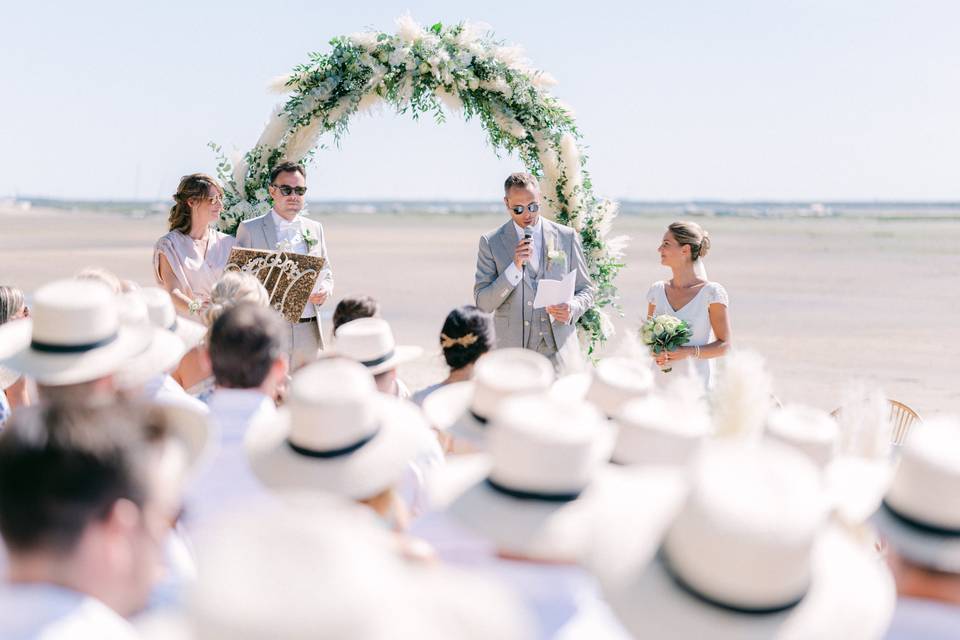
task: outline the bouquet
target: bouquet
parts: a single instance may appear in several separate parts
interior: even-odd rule
[[[675,351],[689,341],[692,335],[692,330],[686,321],[669,315],[660,315],[649,319],[644,323],[641,329],[642,342],[649,347],[655,355],[666,351]],[[672,371],[672,365],[660,368],[665,373]]]

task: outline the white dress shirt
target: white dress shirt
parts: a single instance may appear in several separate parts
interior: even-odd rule
[[[0,638],[7,640],[77,640],[81,639],[114,640],[131,640],[140,637],[131,624],[108,606],[89,596],[66,588],[44,583],[9,583],[0,587]]]
[[[203,527],[210,518],[226,508],[254,497],[263,497],[269,495],[250,468],[243,444],[248,427],[256,421],[275,418],[277,412],[273,400],[256,389],[237,389],[217,388],[208,400],[210,422],[216,435],[217,445],[215,453],[192,484],[185,499],[188,528],[194,531]]]
[[[532,239],[533,254],[526,266],[536,272],[539,268],[541,262],[541,258],[543,241],[543,229],[542,218],[538,217],[537,222],[532,228]],[[519,284],[522,278],[522,270],[517,268],[515,263],[512,262],[506,267],[505,274],[508,280],[514,287]],[[524,238],[524,229],[520,227],[514,221],[513,225],[517,235],[518,242]]]
[[[898,599],[892,622],[885,637],[889,640],[946,640],[960,637],[960,606],[952,605],[946,603],[900,596]]]
[[[146,399],[160,405],[180,407],[205,415],[210,414],[208,405],[187,393],[169,374],[162,374],[147,381],[143,387],[143,394]]]
[[[278,244],[287,247],[290,252],[308,255],[310,252],[301,232],[300,218],[299,214],[290,222],[271,209],[270,214],[275,225]],[[307,303],[301,317],[306,318],[316,317],[317,312],[314,304]],[[319,277],[314,286],[312,293],[318,293],[325,289]]]

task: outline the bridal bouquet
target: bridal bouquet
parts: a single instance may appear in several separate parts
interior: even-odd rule
[[[675,351],[688,342],[692,335],[692,331],[687,322],[676,317],[664,314],[648,319],[641,328],[642,341],[649,347],[655,355],[666,351]],[[672,371],[671,365],[661,369],[665,373]]]

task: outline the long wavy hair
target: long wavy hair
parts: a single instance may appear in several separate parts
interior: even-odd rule
[[[168,222],[170,231],[176,230],[188,235],[192,225],[191,203],[201,199],[209,197],[211,187],[222,196],[223,190],[217,181],[211,176],[201,173],[196,173],[182,177],[176,192],[173,196],[175,202],[170,211]]]

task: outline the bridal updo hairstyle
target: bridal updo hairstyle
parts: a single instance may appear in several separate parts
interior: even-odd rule
[[[495,338],[492,317],[475,306],[465,305],[452,310],[446,318],[441,331],[440,342],[447,365],[453,370],[461,369],[473,363],[494,346]]]
[[[690,246],[691,261],[695,261],[699,258],[703,258],[707,256],[711,245],[709,234],[699,224],[689,221],[678,221],[669,225],[668,230],[673,236],[680,246]]]
[[[176,192],[173,196],[175,202],[171,209],[168,221],[170,231],[179,231],[185,234],[190,232],[192,222],[190,202],[209,197],[211,187],[222,196],[223,190],[214,178],[206,174],[196,173],[182,177]]]

